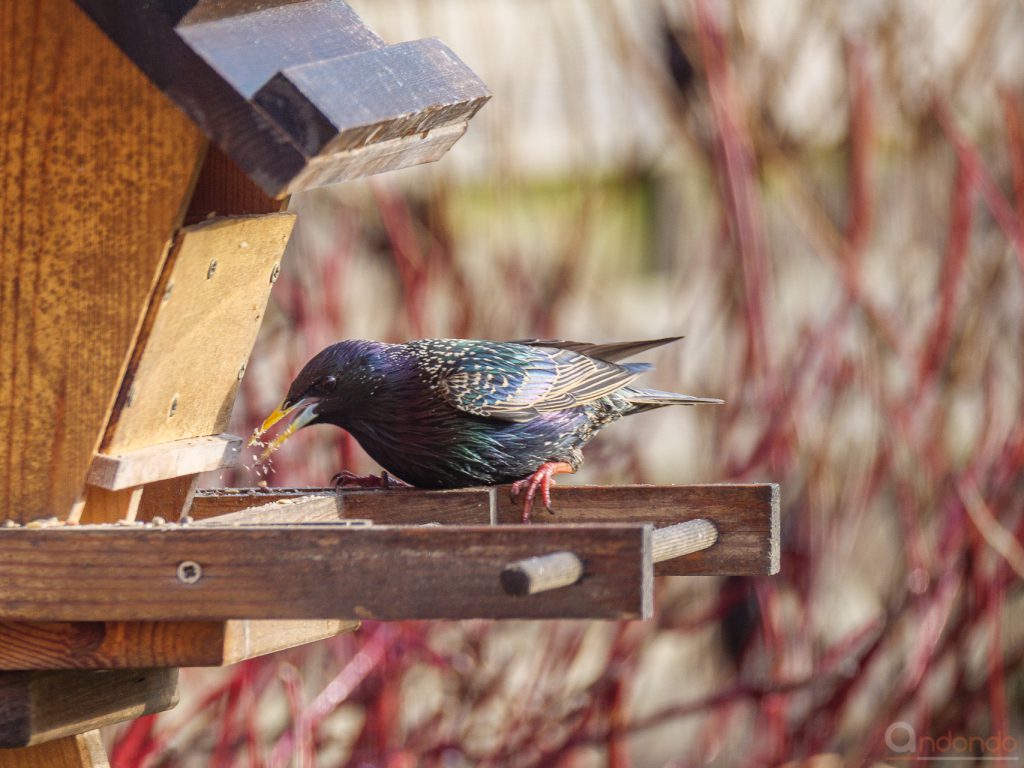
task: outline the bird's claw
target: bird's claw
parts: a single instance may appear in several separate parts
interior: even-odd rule
[[[551,486],[556,484],[553,476],[560,473],[571,473],[576,471],[568,462],[545,462],[534,473],[527,477],[512,483],[510,490],[511,499],[515,500],[522,491],[526,489],[523,506],[522,523],[529,523],[535,497],[539,489],[545,509],[551,514],[555,514],[551,502]]]
[[[332,486],[337,489],[346,488],[361,488],[394,489],[412,487],[403,481],[391,475],[386,471],[382,472],[380,476],[374,475],[359,475],[347,470],[342,470],[332,477]]]

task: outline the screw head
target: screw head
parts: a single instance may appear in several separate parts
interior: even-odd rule
[[[176,574],[179,581],[185,584],[195,584],[202,578],[203,570],[200,564],[191,560],[187,560],[179,563],[176,570]]]
[[[168,416],[169,418],[174,416],[176,412],[178,405],[178,399],[176,394],[172,399],[169,409]]]
[[[133,383],[130,387],[128,392],[126,396],[124,407],[127,408],[131,407],[135,400],[137,396],[137,386]]]
[[[207,279],[212,278],[216,271],[218,266],[218,263],[216,259],[212,259],[208,267],[207,275]]]
[[[273,268],[270,277],[270,282],[271,284],[275,283],[279,276],[281,270],[280,263],[276,263]]]
[[[170,297],[172,293],[174,285],[174,282],[169,282],[166,287],[164,293],[162,297],[162,301],[166,302]]]
[[[240,368],[237,375],[237,379],[240,381],[242,380],[245,374],[247,366],[246,363],[243,363]]]

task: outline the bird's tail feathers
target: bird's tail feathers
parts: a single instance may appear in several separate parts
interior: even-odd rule
[[[643,389],[630,387],[625,393],[630,403],[643,410],[671,405],[724,404],[723,399],[699,397],[651,389]]]

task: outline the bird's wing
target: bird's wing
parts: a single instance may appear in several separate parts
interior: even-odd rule
[[[493,343],[481,342],[466,348],[457,360],[447,365],[439,384],[446,400],[454,407],[467,413],[510,421],[527,421],[543,413],[563,410],[594,401],[628,384],[637,377],[638,371],[564,349],[533,347],[515,343]]]
[[[598,344],[565,340],[543,340],[533,339],[516,342],[530,346],[565,349],[577,352],[584,355],[607,361],[615,361],[626,358],[644,351],[679,340],[683,336],[677,336],[651,340]]]

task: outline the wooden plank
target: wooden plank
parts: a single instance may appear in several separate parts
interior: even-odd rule
[[[0,420],[7,436],[0,443],[0,519],[26,520],[53,515],[66,516],[83,492],[85,480],[170,235],[180,220],[205,141],[198,130],[70,0],[42,0],[5,4],[0,19],[0,130],[5,149],[0,186]]]
[[[320,640],[356,629],[358,622],[336,620],[235,620],[229,621],[140,622],[0,622],[0,671],[44,669],[115,669],[153,667],[193,667],[222,666]]]
[[[188,512],[198,485],[199,475],[187,475],[179,477],[151,483],[144,486],[142,498],[135,519],[143,521],[177,521]]]
[[[491,508],[494,489],[484,488],[435,491],[414,489],[374,490],[337,490],[329,488],[294,489],[280,488],[244,488],[199,491],[194,498],[190,514],[197,521],[245,511],[247,522],[326,522],[345,519],[368,519],[380,524],[403,525],[421,525],[430,523],[480,525],[491,523]],[[271,506],[283,501],[302,502],[301,506],[278,507]],[[232,523],[231,518],[222,518],[219,523]]]
[[[109,763],[99,730],[95,730],[25,748],[0,750],[0,768],[109,768]]]
[[[100,453],[96,454],[87,476],[87,483],[109,490],[117,490],[182,476],[234,466],[237,462],[242,449],[242,438],[227,434],[195,437],[147,446],[115,455]]]
[[[120,521],[135,521],[143,495],[143,488],[137,487],[113,491],[93,486],[88,486],[86,492],[84,503],[77,506],[68,517],[69,522],[86,524],[113,523]]]
[[[257,216],[223,218],[180,230],[130,362],[100,452],[107,454],[120,454],[156,444],[220,433],[226,429],[232,406],[267,303],[274,276],[294,224],[294,214],[282,213]]]
[[[517,618],[636,618],[650,615],[651,584],[650,525],[548,526],[373,526],[361,528],[319,524],[282,526],[126,528],[114,526],[0,529],[0,619],[40,621],[217,620],[235,618],[348,618],[352,619]],[[586,563],[585,579],[572,587],[519,599],[505,595],[499,584],[500,571],[509,562],[561,550],[573,551]]]
[[[707,518],[718,530],[718,541],[708,549],[654,565],[655,575],[756,575],[777,573],[779,569],[779,503],[778,486],[773,484],[658,486],[560,486],[552,491],[553,516],[540,509],[531,516],[535,524],[550,524],[645,521],[661,527],[699,518]],[[521,502],[511,499],[507,486],[497,489],[497,522],[511,524],[521,518]]]
[[[466,124],[490,97],[488,90],[469,68],[438,39],[413,41],[287,68],[270,78],[254,96],[254,102],[270,116],[308,156],[355,149],[369,144],[393,140],[447,126]]]
[[[178,702],[177,669],[133,669],[128,670],[11,672],[0,674],[0,748],[24,747],[84,732],[171,708]]]

